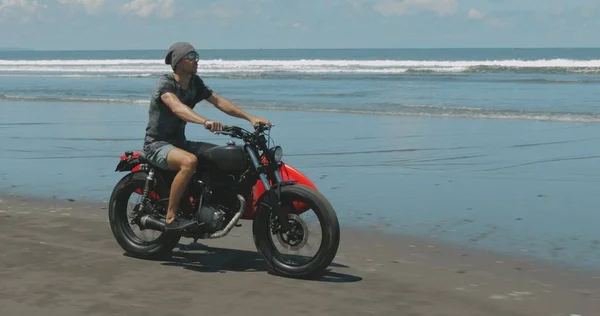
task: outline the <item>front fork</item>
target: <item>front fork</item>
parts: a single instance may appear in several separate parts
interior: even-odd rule
[[[255,152],[248,145],[244,148],[250,157],[253,164],[255,168],[259,173],[259,177],[265,188],[265,194],[267,194],[270,202],[268,206],[274,210],[278,218],[279,222],[285,233],[291,230],[292,226],[287,219],[287,215],[283,211],[281,207],[280,195],[281,189],[283,182],[280,172],[276,169],[274,172],[276,183],[273,188],[270,184],[265,173],[264,168],[260,163],[258,158]]]

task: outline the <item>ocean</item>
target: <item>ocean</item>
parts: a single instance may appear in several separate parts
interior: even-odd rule
[[[600,155],[600,48],[545,49],[384,49],[312,50],[200,50],[199,74],[208,86],[248,111],[267,117],[274,123],[273,138],[284,147],[286,161],[311,177],[338,210],[342,224],[393,233],[421,236],[475,247],[524,255],[578,267],[595,268],[600,262],[600,214],[597,210],[598,162]],[[107,201],[113,186],[122,175],[113,172],[120,153],[141,148],[147,116],[147,106],[157,76],[170,70],[162,61],[164,51],[0,51],[0,193]],[[205,116],[231,124],[247,123],[225,116],[204,102],[195,109]],[[220,143],[228,140],[188,124],[188,138]]]
[[[278,50],[202,51],[199,72],[209,85],[228,97],[247,106],[275,109],[306,110],[330,112],[351,112],[371,114],[541,120],[589,122],[598,122],[597,88],[600,83],[600,49],[407,49],[403,50]],[[7,100],[134,103],[146,104],[157,74],[170,70],[162,61],[164,51],[138,51],[14,52],[0,52],[0,99]]]

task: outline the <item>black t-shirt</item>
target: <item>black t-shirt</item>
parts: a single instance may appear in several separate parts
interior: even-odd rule
[[[186,142],[185,131],[186,122],[175,115],[171,110],[161,99],[162,94],[169,92],[174,94],[185,104],[193,109],[195,105],[203,100],[208,98],[212,95],[213,91],[207,87],[199,76],[195,75],[192,76],[187,90],[182,89],[175,79],[173,73],[160,75],[153,92],[149,108],[149,120],[147,125],[144,146],[146,151],[158,148],[167,142],[180,148]]]

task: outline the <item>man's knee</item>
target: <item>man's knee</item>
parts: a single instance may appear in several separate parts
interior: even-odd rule
[[[188,153],[181,159],[180,166],[181,164],[181,169],[184,169],[188,171],[195,171],[197,164],[198,160],[196,156]]]
[[[175,170],[195,171],[196,166],[198,160],[196,156],[182,149],[175,148],[170,151],[168,156],[169,166],[170,169]]]

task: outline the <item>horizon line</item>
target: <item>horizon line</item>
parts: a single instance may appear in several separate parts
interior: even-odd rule
[[[489,47],[481,46],[474,46],[472,47],[467,46],[463,47],[344,47],[318,47],[296,48],[208,48],[196,49],[199,51],[207,51],[228,50],[232,51],[239,50],[239,51],[246,50],[401,50],[436,49],[600,49],[598,46],[516,46],[512,47],[508,46]],[[0,47],[0,51],[4,52],[9,51],[17,52],[18,51],[36,51],[40,52],[47,51],[165,51],[169,48],[133,48],[129,49],[125,48],[101,49],[88,49],[84,48],[74,49],[48,49],[32,48],[10,47]]]

